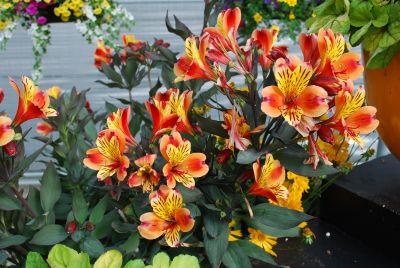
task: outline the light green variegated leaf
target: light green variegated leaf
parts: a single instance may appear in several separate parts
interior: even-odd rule
[[[105,253],[101,255],[95,263],[93,267],[94,268],[120,268],[122,265],[122,255],[119,251],[115,250],[110,250]]]

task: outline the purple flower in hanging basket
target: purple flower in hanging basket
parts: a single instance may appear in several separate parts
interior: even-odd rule
[[[43,25],[47,23],[47,18],[43,16],[39,16],[41,17],[38,17],[37,21],[38,25]]]
[[[280,5],[279,4],[277,1],[274,1],[273,6],[274,9],[278,9]]]
[[[23,4],[23,2],[19,2],[14,8],[14,10],[15,10],[17,14],[21,13],[21,8]]]
[[[271,0],[264,0],[265,5],[266,4],[270,4],[271,2]]]
[[[26,12],[31,16],[33,16],[37,14],[38,12],[38,4],[35,2],[31,2],[25,9]]]

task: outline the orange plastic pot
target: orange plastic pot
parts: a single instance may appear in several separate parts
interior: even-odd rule
[[[365,69],[365,85],[367,93],[367,98],[368,104],[377,107],[377,117],[380,122],[378,129],[378,133],[391,152],[400,160],[400,53],[398,53],[388,66],[382,69]],[[368,52],[364,51],[364,62],[368,62]]]

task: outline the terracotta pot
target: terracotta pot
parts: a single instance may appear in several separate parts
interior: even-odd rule
[[[367,98],[368,104],[377,107],[377,117],[380,122],[378,129],[380,136],[391,152],[400,160],[400,53],[398,53],[387,67],[382,69],[365,69],[365,85],[367,92]],[[363,51],[365,64],[368,60],[368,52]]]

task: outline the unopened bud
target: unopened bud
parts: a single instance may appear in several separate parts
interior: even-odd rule
[[[4,150],[7,155],[11,156],[15,156],[17,153],[17,147],[15,142],[13,141],[10,142],[4,146]]]
[[[317,132],[318,135],[321,140],[330,144],[333,144],[335,141],[333,133],[331,129],[325,125],[321,125]]]
[[[77,228],[77,225],[75,221],[72,221],[68,223],[66,228],[66,232],[69,234],[71,234],[75,232]]]

